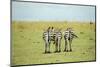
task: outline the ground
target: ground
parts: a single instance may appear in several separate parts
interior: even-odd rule
[[[12,48],[12,55],[11,59],[12,61],[12,65],[19,65],[36,64],[41,64],[56,63],[67,62],[71,62],[88,61],[92,61],[96,60],[95,57],[95,23],[91,24],[88,22],[76,22],[60,21],[61,22],[56,21],[52,22],[44,21],[13,21],[12,24],[12,46],[11,44]],[[64,42],[64,37],[62,38],[61,45],[61,52],[59,53],[54,53],[55,47],[55,46],[52,42],[51,47],[51,53],[49,54],[44,54],[44,49],[45,51],[44,45],[45,47],[44,43],[45,44],[42,38],[43,31],[47,29],[49,26],[53,26],[54,28],[58,28],[62,29],[62,34],[66,28],[71,27],[72,27],[75,33],[79,38],[75,38],[72,43],[72,50],[74,51],[70,52],[63,52],[65,43]]]

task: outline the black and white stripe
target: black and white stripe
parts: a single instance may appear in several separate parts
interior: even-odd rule
[[[72,51],[71,45],[72,43],[73,38],[77,37],[72,30],[68,29],[67,29],[64,34],[65,43],[65,47],[64,51]]]
[[[46,29],[48,30],[43,33],[43,38],[45,42],[45,53],[50,53],[50,49],[51,43],[52,41],[54,45],[55,43],[55,52],[60,52],[61,50],[61,44],[62,34],[60,30],[57,30],[53,31],[49,28],[50,29]],[[78,37],[74,34],[73,29],[72,31],[69,27],[64,33],[65,44],[65,48],[64,51],[72,51],[71,45],[72,43],[73,38]]]
[[[43,33],[43,38],[45,42],[45,53],[51,52],[50,51],[50,47],[52,41],[54,45],[55,43],[55,52],[60,52],[61,51],[60,46],[61,45],[62,33],[59,31],[50,31],[48,30]]]
[[[43,34],[43,38],[45,42],[45,53],[50,53],[50,38],[49,33],[50,35],[49,31],[45,31]]]
[[[57,33],[56,31],[55,38],[55,52],[60,52],[61,50],[61,44],[62,34],[59,30]]]

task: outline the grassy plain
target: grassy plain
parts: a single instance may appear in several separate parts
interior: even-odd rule
[[[96,60],[95,57],[95,23],[94,23],[90,25],[90,23],[86,22],[75,22],[59,21],[60,22],[56,21],[52,22],[44,21],[13,21],[12,24],[12,59],[11,57],[12,61],[12,65],[19,65],[36,64],[41,64],[54,63],[71,62],[88,61],[92,61]],[[72,43],[72,47],[73,51],[71,52],[63,52],[64,48],[64,38],[62,38],[61,49],[62,50],[61,53],[54,53],[55,47],[53,43],[51,46],[51,52],[53,53],[48,54],[44,54],[44,42],[42,38],[42,34],[44,30],[48,28],[49,26],[53,26],[55,28],[61,28],[63,33],[65,29],[69,27],[72,27],[74,30],[76,34],[79,38],[74,39]]]

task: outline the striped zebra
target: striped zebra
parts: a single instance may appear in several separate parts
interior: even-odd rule
[[[55,32],[55,52],[61,52],[61,44],[62,34],[60,30],[59,30]]]
[[[53,26],[52,28],[50,27],[44,32],[43,33],[43,38],[45,42],[45,53],[50,53],[50,46],[52,40],[55,45],[55,37],[53,29]]]
[[[45,53],[50,53],[50,45],[52,41],[54,45],[55,43],[55,52],[60,52],[61,51],[61,47],[60,49],[62,35],[59,29],[59,31],[56,30],[56,32],[53,28],[52,26],[52,28],[50,27],[47,29],[48,30],[43,33],[43,38],[45,42]]]
[[[72,51],[71,45],[72,43],[73,38],[77,37],[75,38],[79,37],[75,35],[72,29],[73,28],[67,28],[64,34],[65,43],[65,47],[64,51],[68,51],[66,52],[71,51]],[[68,43],[69,43],[69,44],[68,45]]]
[[[49,36],[50,38],[49,33],[49,31],[45,31],[44,33],[43,31],[43,38],[45,42],[45,53],[50,53],[50,41]]]

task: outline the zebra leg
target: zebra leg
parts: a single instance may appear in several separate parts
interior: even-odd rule
[[[61,40],[59,40],[59,52],[61,52]]]
[[[57,52],[57,47],[55,42],[55,52]]]
[[[70,50],[68,51],[72,51],[71,44],[72,44],[72,40],[69,40],[69,44]]]
[[[57,52],[59,52],[59,40],[57,38]]]
[[[68,53],[68,44],[66,38],[65,41],[65,47],[64,51],[67,51]]]
[[[56,40],[55,42],[55,52],[59,51],[58,50],[58,45]]]
[[[45,53],[47,53],[47,43],[45,43]]]
[[[48,53],[50,53],[50,42],[48,45],[49,49],[48,47]]]
[[[50,53],[50,41],[48,44],[48,53]]]

